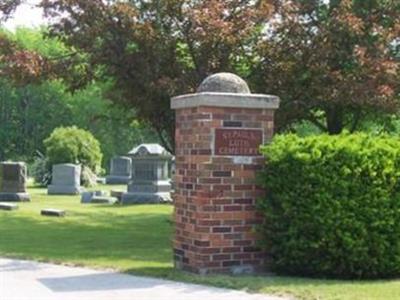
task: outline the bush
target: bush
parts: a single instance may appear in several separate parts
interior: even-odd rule
[[[93,187],[97,185],[97,175],[89,168],[85,166],[84,165],[81,171],[81,184],[86,187]]]
[[[267,196],[259,202],[259,208],[265,217],[265,223],[262,228],[266,249],[271,255],[273,267],[278,272],[288,274],[342,278],[369,278],[400,276],[400,141],[396,138],[385,136],[372,137],[365,134],[345,135],[331,136],[326,135],[302,138],[292,135],[276,137],[272,144],[263,147],[262,151],[267,159],[267,167],[262,176],[263,184],[267,191]]]
[[[47,186],[51,181],[51,170],[49,166],[48,160],[44,155],[39,152],[37,152],[38,155],[30,165],[28,170],[31,177],[33,177],[36,184],[42,186]]]
[[[47,157],[50,165],[65,163],[81,164],[84,167],[90,168],[93,172],[98,173],[101,168],[102,153],[101,152],[99,142],[95,139],[91,133],[73,126],[73,127],[65,127],[56,128],[49,137],[44,142]]]

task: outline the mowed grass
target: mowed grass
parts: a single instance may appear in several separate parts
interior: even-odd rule
[[[272,293],[280,295],[289,295],[298,299],[333,300],[395,300],[400,299],[400,280],[354,281],[323,280],[273,276],[199,276],[174,270],[172,259],[172,238],[173,232],[172,215],[173,207],[169,205],[137,205],[131,206],[81,205],[79,196],[48,196],[45,189],[37,188],[30,188],[32,202],[19,204],[19,210],[11,212],[0,211],[0,256],[4,256],[102,268],[109,268],[135,274],[237,289],[243,289],[251,292]],[[64,209],[68,212],[65,218],[42,217],[39,212],[43,208],[53,208]],[[97,189],[124,188],[116,187],[102,186]]]
[[[46,189],[31,188],[29,191],[33,200],[29,203],[19,203],[19,210],[12,212],[0,212],[0,255],[20,257],[57,262],[66,262],[74,264],[113,268],[125,271],[130,270],[140,270],[144,272],[149,269],[172,268],[171,257],[172,253],[170,239],[172,231],[171,219],[172,205],[156,205],[150,206],[140,205],[123,207],[119,205],[86,205],[80,204],[80,196],[48,196]],[[66,210],[67,216],[63,218],[46,217],[40,216],[40,210],[44,208],[54,208]],[[99,187],[103,190],[111,187]]]

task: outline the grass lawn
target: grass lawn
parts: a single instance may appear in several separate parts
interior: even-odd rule
[[[400,280],[364,281],[344,281],[320,280],[272,276],[197,276],[173,270],[171,242],[173,230],[171,222],[172,205],[144,205],[130,206],[80,205],[80,196],[48,196],[45,189],[31,188],[32,202],[19,204],[20,210],[12,212],[0,211],[0,256],[14,257],[103,268],[111,268],[130,273],[238,289],[256,292],[292,295],[299,299],[344,300],[381,300],[400,299]],[[41,208],[58,208],[67,210],[67,218],[52,218],[39,216]],[[98,189],[109,189],[111,187],[103,186]]]

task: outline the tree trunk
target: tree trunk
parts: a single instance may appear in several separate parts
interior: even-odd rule
[[[338,108],[333,108],[326,110],[327,128],[329,134],[332,135],[340,134],[343,130],[344,126],[343,117],[343,113],[342,109]]]

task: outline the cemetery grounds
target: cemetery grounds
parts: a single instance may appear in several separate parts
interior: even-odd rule
[[[222,275],[200,276],[177,271],[173,268],[171,241],[173,236],[172,205],[133,205],[129,206],[109,205],[80,205],[80,196],[47,196],[47,189],[32,187],[28,189],[33,201],[29,203],[19,203],[19,210],[11,212],[0,211],[0,256],[19,258],[96,268],[114,269],[127,273],[236,289],[246,290],[250,292],[271,293],[279,295],[293,295],[295,299],[346,300],[384,300],[400,299],[400,280],[354,281],[345,281],[298,278],[275,276],[266,274],[262,276],[230,276]],[[64,209],[68,212],[66,218],[54,218],[39,216],[42,208],[53,208]],[[104,190],[123,189],[124,186],[103,186],[95,188]]]

